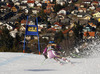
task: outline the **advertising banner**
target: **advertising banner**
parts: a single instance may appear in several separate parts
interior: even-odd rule
[[[37,25],[26,25],[26,35],[38,35],[38,29]]]

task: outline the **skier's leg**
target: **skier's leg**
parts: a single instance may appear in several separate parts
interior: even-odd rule
[[[59,61],[61,61],[57,58],[54,58],[54,60],[58,62]]]
[[[62,65],[63,63],[58,59],[60,58],[54,58],[55,61]]]
[[[71,61],[69,60],[64,57],[62,57],[62,60],[68,63],[69,62]]]

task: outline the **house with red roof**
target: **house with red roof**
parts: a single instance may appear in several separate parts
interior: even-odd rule
[[[7,5],[10,9],[12,6],[8,3],[7,4]]]
[[[99,5],[99,2],[98,1],[94,1],[90,4],[93,5],[97,5],[95,6]]]
[[[91,0],[82,0],[82,3],[89,4],[91,4]]]
[[[94,38],[95,36],[95,32],[84,32],[83,38]]]
[[[48,1],[43,1],[42,3],[50,4],[49,3],[51,2],[47,0]]]
[[[21,25],[21,27],[19,29],[20,31],[25,32],[26,29],[25,25]]]
[[[90,26],[96,28],[97,26],[96,25],[92,23],[88,23]]]
[[[72,29],[73,28],[68,28],[70,29],[67,29],[62,32],[64,35],[65,36],[70,35],[68,36],[73,36],[74,32]]]
[[[0,7],[0,12],[6,12],[7,8],[5,5],[4,7]]]
[[[58,22],[55,22],[53,26],[51,27],[57,30],[61,30],[62,29],[62,25]]]
[[[48,31],[51,31],[56,32],[56,29],[52,28],[49,28]]]
[[[62,24],[61,26],[59,22],[55,22],[54,25],[51,25],[51,28],[48,29],[48,31],[52,31],[57,32],[62,30]]]
[[[94,29],[96,29],[96,25],[92,23],[88,23],[88,25],[86,26],[84,26],[83,31],[83,38],[94,38],[95,37],[95,33],[96,33]]]
[[[26,25],[27,20],[21,20],[21,25]],[[28,23],[29,23],[29,22],[28,21]]]
[[[49,14],[54,11],[54,8],[55,4],[50,4],[50,3],[46,6],[46,10],[45,8],[44,13],[48,13]]]
[[[27,0],[27,3],[34,3],[36,1],[34,0]]]
[[[35,0],[27,0],[27,3],[29,7],[34,7],[35,3]]]
[[[100,12],[100,7],[96,8],[96,11],[99,12]]]
[[[61,9],[58,13],[57,11],[58,16],[60,14],[66,15],[66,12],[68,12],[64,9]]]
[[[71,30],[69,29],[66,30],[65,31],[64,29],[63,34],[66,34]]]
[[[80,12],[82,12],[86,13],[87,9],[86,11],[86,8],[78,8],[79,13]]]
[[[23,4],[27,3],[27,0],[21,0],[21,4]]]

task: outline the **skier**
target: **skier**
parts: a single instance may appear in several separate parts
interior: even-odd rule
[[[47,58],[53,59],[52,58],[62,64],[60,61],[60,59],[61,59],[66,62],[71,62],[65,58],[61,56],[60,55],[61,52],[58,50],[59,46],[56,46],[58,45],[53,42],[55,41],[49,41],[49,43],[45,49],[44,48],[43,54],[47,60]],[[58,48],[57,49],[57,47],[58,47]]]

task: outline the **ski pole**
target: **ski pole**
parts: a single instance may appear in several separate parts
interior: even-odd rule
[[[42,65],[45,61],[46,60],[45,58],[41,64]]]

